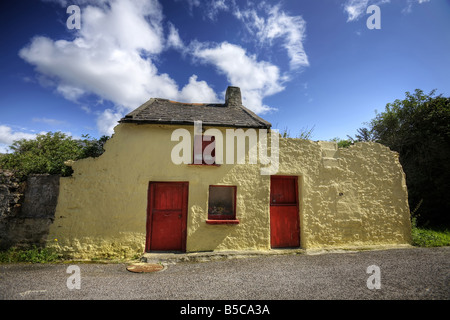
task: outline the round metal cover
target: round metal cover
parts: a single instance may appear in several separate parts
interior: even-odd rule
[[[163,266],[159,264],[154,264],[144,263],[142,264],[134,264],[127,267],[127,270],[131,272],[140,273],[156,272],[159,271],[163,270],[164,266]]]

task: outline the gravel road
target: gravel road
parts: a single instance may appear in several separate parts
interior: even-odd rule
[[[106,299],[137,300],[286,300],[334,299],[345,300],[417,300],[450,300],[450,247],[441,248],[417,248],[339,253],[328,253],[317,255],[287,255],[247,258],[197,263],[180,263],[168,266],[165,270],[151,273],[133,273],[126,270],[127,264],[78,264],[80,277],[80,288],[68,289],[67,280],[73,275],[66,272],[70,264],[0,264],[0,300],[102,300]],[[373,288],[379,278],[380,289]],[[369,266],[376,266],[371,272],[367,272]]]

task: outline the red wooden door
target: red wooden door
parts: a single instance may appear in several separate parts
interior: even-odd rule
[[[146,251],[180,251],[184,252],[186,247],[186,227],[188,188],[188,182],[150,182],[148,194],[147,225]]]
[[[298,180],[296,176],[271,176],[270,199],[270,212],[271,246],[272,248],[295,247],[300,247],[300,230],[299,221],[298,198]]]

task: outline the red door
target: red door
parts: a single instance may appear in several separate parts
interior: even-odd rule
[[[188,182],[150,182],[148,194],[147,225],[146,251],[180,251],[184,252],[186,247],[186,227],[188,188]]]
[[[300,247],[300,241],[299,213],[298,206],[298,180],[296,176],[271,176],[270,199],[270,217],[271,239],[271,248],[296,247]]]

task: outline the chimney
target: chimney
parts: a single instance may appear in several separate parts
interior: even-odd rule
[[[242,105],[241,92],[239,87],[228,86],[225,97],[225,106],[234,107],[240,106]]]

